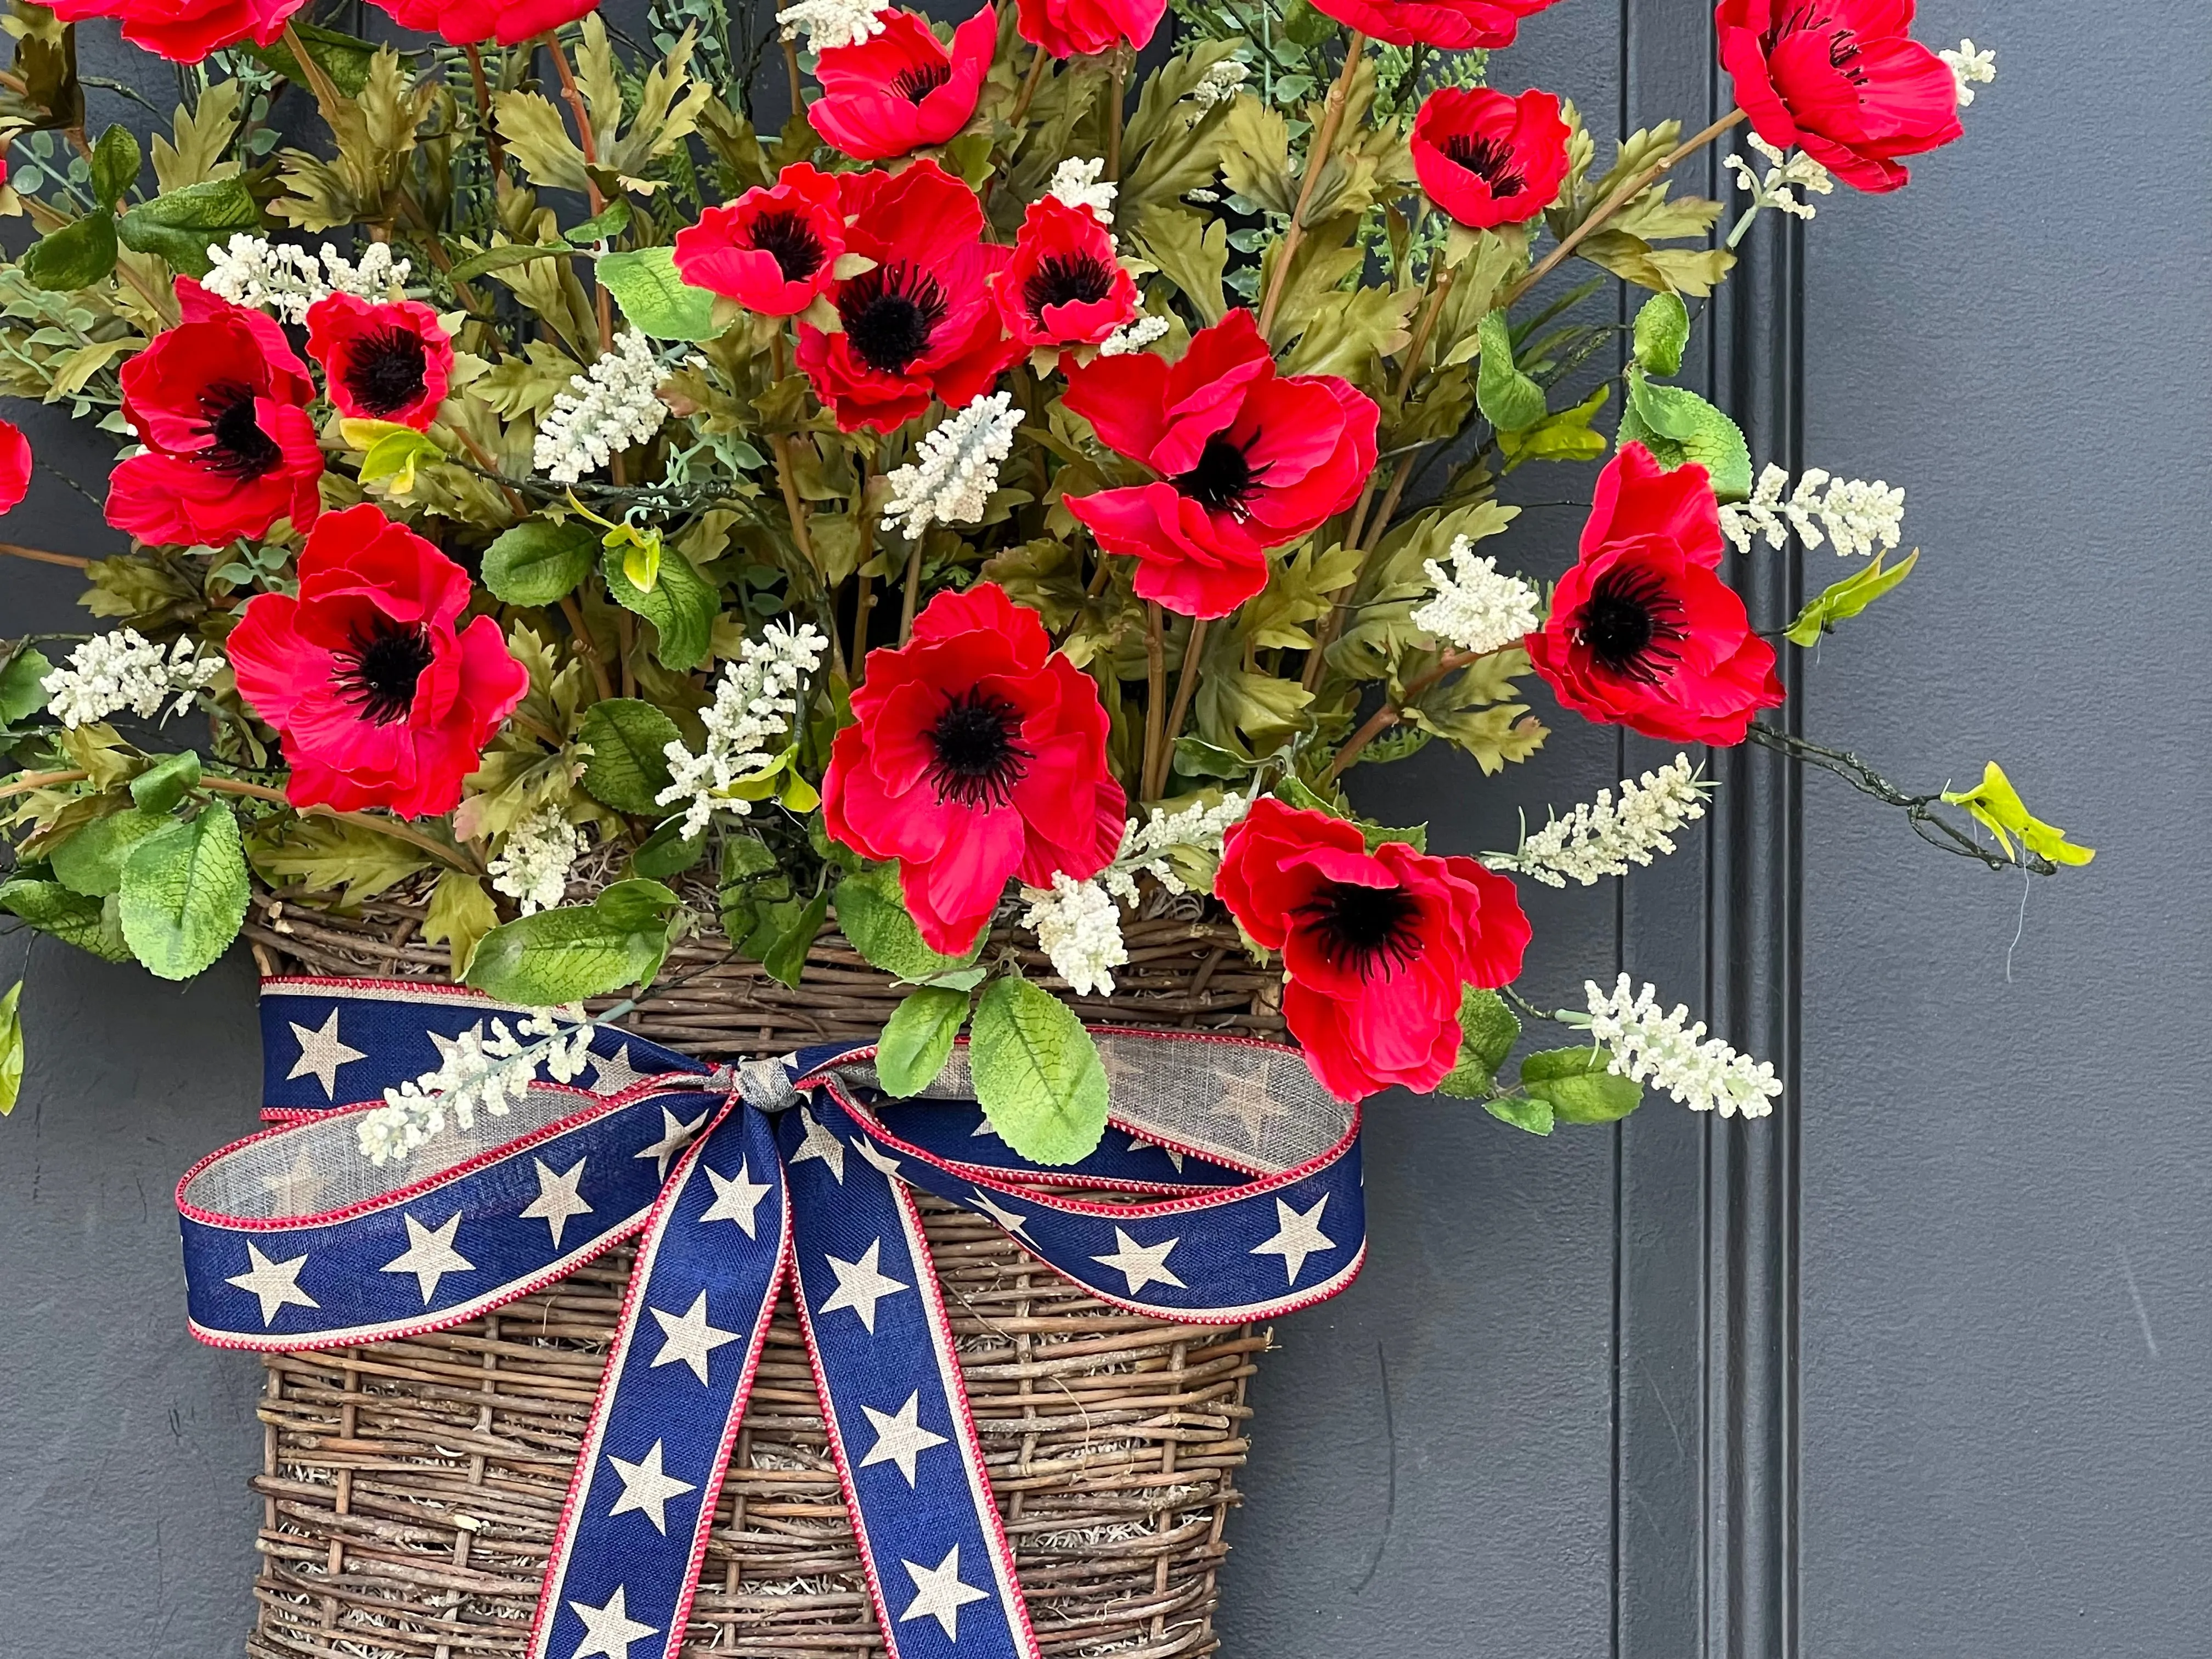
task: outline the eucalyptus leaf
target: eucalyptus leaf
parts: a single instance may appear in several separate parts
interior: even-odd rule
[[[1108,1102],[1108,1079],[1094,1041],[1069,1009],[1028,980],[1005,976],[992,982],[983,993],[974,1014],[969,1055],[975,1094],[994,1131],[1017,1152],[1041,1164],[1060,1166],[1076,1164],[1096,1149],[1104,1132]]]
[[[137,842],[123,863],[117,909],[124,937],[137,959],[159,978],[180,981],[193,977],[219,959],[238,934],[246,914],[249,884],[239,826],[228,805],[219,801],[210,804],[189,821],[173,821]]]
[[[892,1097],[904,1098],[915,1096],[937,1078],[949,1058],[958,1031],[968,1017],[969,998],[965,991],[938,987],[925,987],[908,993],[887,1022],[879,1040],[875,1063],[879,1084]]]
[[[594,703],[586,712],[579,736],[590,750],[581,781],[588,794],[603,804],[631,815],[647,816],[659,812],[654,796],[670,783],[671,775],[665,751],[667,744],[680,740],[680,732],[670,716],[652,704],[637,699],[617,698]]]

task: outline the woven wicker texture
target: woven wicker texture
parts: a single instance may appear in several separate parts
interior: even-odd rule
[[[625,1248],[486,1318],[405,1342],[267,1358],[258,1620],[246,1649],[257,1659],[514,1659],[525,1648],[540,1578],[616,1321],[631,1257]],[[1224,1525],[1246,1451],[1244,1391],[1266,1336],[1245,1328],[1178,1326],[1100,1304],[1037,1264],[993,1224],[921,1196],[989,1473],[1046,1653],[1158,1659],[1216,1651],[1212,1620]],[[784,1294],[714,1517],[684,1652],[794,1659],[882,1654],[794,1313]],[[685,981],[621,1022],[639,1033],[710,1059],[781,1052],[806,1042],[873,1035],[900,993],[830,931],[817,942],[796,993],[724,955],[719,938],[679,946],[666,971]],[[1113,999],[1069,999],[1092,1022],[1280,1034],[1270,983],[1240,951],[1233,927],[1199,914],[1158,914],[1129,923],[1130,963]],[[442,977],[446,952],[412,941],[422,912],[406,902],[370,904],[357,919],[303,911],[258,896],[247,931],[264,972]]]

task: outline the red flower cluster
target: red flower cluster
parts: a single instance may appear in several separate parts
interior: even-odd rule
[[[275,40],[303,0],[55,0],[51,9],[64,22],[75,23],[94,18],[116,17],[125,40],[174,62],[196,64],[214,52],[250,39],[264,46]]]
[[[775,185],[750,189],[733,204],[708,208],[697,223],[678,233],[673,249],[674,264],[684,282],[734,300],[749,310],[769,316],[792,315],[806,308],[830,284],[836,259],[844,250],[844,228],[836,179],[803,162],[784,167]]]
[[[579,20],[598,9],[598,0],[374,0],[375,3],[403,27],[439,33],[449,45],[464,46],[494,39],[501,46],[514,46]]]
[[[1722,0],[1716,10],[1722,64],[1732,76],[1735,98],[1760,137],[1781,149],[1799,148],[1847,184],[1874,193],[1895,190],[1908,182],[1908,171],[1896,159],[1929,151],[1961,137],[1956,76],[1937,55],[1909,36],[1915,0],[1826,0],[1811,6],[1796,0]]]
[[[1742,601],[1717,573],[1724,542],[1707,472],[1694,464],[1665,472],[1643,445],[1626,444],[1600,477],[1577,564],[1560,580],[1545,628],[1526,639],[1532,663],[1566,707],[1597,722],[1620,724],[1656,739],[1724,745],[1741,743],[1756,711],[1784,702],[1772,647],[1752,632]]]
[[[1486,88],[1443,88],[1425,99],[1412,130],[1410,149],[1416,173],[1429,198],[1462,225],[1479,229],[1534,220],[1556,200],[1568,167],[1569,127],[1561,118],[1561,102],[1551,94],[1532,89],[1515,98]]]
[[[1261,591],[1267,579],[1267,550],[1295,540],[1352,502],[1376,465],[1378,410],[1372,399],[1335,375],[1281,376],[1250,313],[1240,309],[1194,337],[1185,355],[1172,366],[1149,352],[1104,357],[1067,371],[1066,409],[1088,421],[1103,443],[1161,475],[1155,482],[1066,499],[1069,512],[1091,529],[1102,549],[1136,558],[1135,592],[1182,615],[1216,618]]]
[[[1510,881],[1466,857],[1430,857],[1401,842],[1385,842],[1370,851],[1357,825],[1264,797],[1227,836],[1215,890],[1255,942],[1284,954],[1284,1014],[1317,1079],[1340,1100],[1356,1100],[1393,1085],[1428,1091],[1453,1068],[1462,1039],[1457,1017],[1464,987],[1496,988],[1516,978],[1532,933]]]
[[[1092,210],[1048,195],[1029,208],[1009,263],[994,281],[998,306],[1008,334],[1022,347],[1097,344],[1136,315],[1139,305],[1134,283],[1118,261],[1111,234]]]
[[[1056,872],[1088,878],[1111,861],[1123,831],[1126,797],[1107,768],[1108,719],[1093,682],[1052,648],[1039,617],[989,583],[963,592],[942,592],[918,617],[908,645],[870,653],[865,681],[852,695],[855,723],[837,732],[823,790],[828,833],[871,859],[899,860],[903,895],[925,942],[946,955],[966,951],[989,919],[1011,877],[1047,887]]]
[[[1521,20],[1555,3],[1557,0],[1315,0],[1319,11],[1373,38],[1397,46],[1423,45],[1452,50],[1504,47],[1514,43]]]
[[[425,431],[447,394],[455,359],[451,340],[430,306],[410,301],[374,304],[350,295],[335,292],[313,304],[306,313],[308,353],[323,369],[329,397],[343,416],[391,422]]]
[[[263,536],[279,518],[305,528],[319,514],[322,458],[306,406],[315,396],[313,382],[274,319],[215,296],[190,277],[179,276],[174,288],[184,319],[124,363],[120,372],[123,413],[146,450],[118,464],[112,474],[106,514],[110,525],[149,543],[221,546],[237,538]]]
[[[973,191],[926,158],[894,174],[874,171],[838,174],[839,210],[846,220],[845,247],[875,262],[871,269],[826,285],[842,327],[835,334],[801,322],[796,361],[842,430],[890,430],[927,409],[933,398],[957,408],[981,395],[1022,349],[1003,332],[988,282],[1007,262],[1010,250],[983,242],[984,215]]]
[[[498,622],[487,616],[456,627],[471,597],[467,574],[423,539],[366,504],[325,516],[309,534],[298,559],[299,596],[265,593],[252,599],[226,644],[240,694],[255,712],[281,732],[289,774],[286,794],[295,805],[326,805],[342,811],[382,806],[410,818],[451,811],[488,742],[528,690],[528,673],[507,652]]]
[[[1149,42],[1166,9],[1166,0],[1018,0],[1018,31],[1020,36],[1054,58],[1103,53],[1121,40],[1140,50]]]
[[[879,12],[883,31],[860,44],[825,50],[818,55],[816,73],[823,94],[806,107],[807,118],[824,141],[853,158],[867,161],[901,157],[922,146],[942,144],[961,131],[973,116],[994,56],[997,33],[996,13],[988,4],[957,28],[949,52],[921,16],[907,10]]]

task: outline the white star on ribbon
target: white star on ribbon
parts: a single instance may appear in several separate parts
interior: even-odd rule
[[[661,1349],[651,1363],[653,1368],[677,1363],[688,1364],[702,1385],[708,1382],[709,1357],[717,1348],[738,1340],[737,1334],[714,1327],[708,1320],[706,1291],[702,1290],[684,1314],[678,1316],[657,1309],[649,1310],[660,1325],[665,1338]]]
[[[1128,1293],[1134,1296],[1152,1281],[1187,1289],[1183,1281],[1164,1265],[1169,1253],[1181,1243],[1178,1237],[1170,1237],[1156,1245],[1140,1246],[1118,1225],[1115,1230],[1117,1249],[1114,1254],[1094,1255],[1092,1260],[1121,1272],[1127,1279]]]
[[[844,1178],[845,1145],[812,1112],[801,1109],[807,1127],[802,1142],[788,1161],[793,1165],[811,1158],[822,1160],[830,1169],[838,1184],[842,1185]]]
[[[1279,1225],[1275,1235],[1250,1250],[1252,1255],[1273,1254],[1283,1258],[1289,1285],[1294,1286],[1309,1255],[1336,1247],[1334,1241],[1322,1233],[1319,1223],[1329,1195],[1324,1193],[1309,1212],[1301,1213],[1279,1196],[1275,1200]]]
[[[902,1178],[900,1160],[878,1149],[867,1137],[863,1135],[854,1144],[854,1148],[862,1158],[887,1176],[896,1179]]]
[[[902,1623],[924,1616],[935,1618],[948,1641],[957,1643],[958,1607],[971,1602],[987,1599],[987,1592],[963,1583],[958,1577],[959,1546],[956,1542],[936,1568],[927,1568],[901,1559],[918,1593],[901,1618]]]
[[[838,1279],[837,1288],[815,1310],[818,1318],[841,1308],[853,1310],[870,1334],[874,1332],[877,1302],[885,1297],[908,1290],[912,1287],[878,1271],[881,1240],[873,1241],[857,1261],[846,1261],[830,1255],[824,1257]]]
[[[861,1461],[861,1468],[890,1462],[897,1468],[911,1489],[916,1483],[915,1459],[919,1452],[932,1447],[949,1443],[948,1439],[921,1427],[918,1423],[918,1389],[896,1413],[886,1413],[864,1405],[860,1407],[878,1435],[875,1444]]]
[[[1176,1171],[1181,1174],[1184,1168],[1185,1155],[1178,1151],[1132,1134],[1126,1150],[1134,1152],[1147,1149],[1162,1150]]]
[[[592,1656],[604,1656],[604,1659],[629,1659],[629,1646],[642,1638],[659,1633],[658,1628],[630,1619],[626,1609],[626,1587],[618,1585],[609,1601],[601,1608],[573,1600],[568,1606],[586,1626],[586,1635],[570,1659],[592,1659]]]
[[[454,1249],[461,1213],[459,1210],[435,1230],[427,1228],[410,1213],[402,1214],[410,1241],[408,1249],[380,1270],[388,1273],[410,1273],[416,1276],[426,1308],[435,1296],[441,1279],[449,1273],[473,1271],[475,1266]]]
[[[977,1124],[969,1133],[969,1138],[1000,1138],[987,1115],[979,1118]]]
[[[300,1045],[301,1054],[287,1075],[287,1081],[313,1075],[327,1097],[336,1102],[336,1073],[344,1064],[367,1058],[366,1054],[343,1042],[339,1030],[339,1009],[333,1006],[322,1026],[312,1029],[288,1021],[291,1032]]]
[[[698,1117],[687,1122],[678,1119],[665,1104],[661,1109],[663,1133],[660,1139],[643,1148],[634,1155],[638,1159],[655,1159],[657,1173],[665,1179],[670,1158],[686,1146],[705,1122],[711,1109],[702,1110]]]
[[[630,1051],[624,1043],[612,1059],[593,1056],[592,1085],[595,1092],[605,1094],[617,1093],[647,1075],[635,1069],[630,1060]]]
[[[1008,1232],[1027,1239],[1028,1218],[1004,1207],[994,1200],[988,1192],[979,1188],[972,1194],[970,1201],[979,1209],[987,1213]]]
[[[581,1157],[567,1170],[557,1175],[542,1159],[532,1158],[539,1186],[538,1196],[520,1212],[521,1218],[539,1218],[548,1222],[555,1249],[562,1248],[566,1224],[571,1218],[593,1213],[592,1207],[581,1199],[578,1188],[587,1160]]]
[[[725,1177],[709,1166],[704,1170],[714,1188],[715,1197],[700,1218],[701,1224],[720,1220],[733,1222],[739,1226],[749,1238],[757,1237],[757,1211],[763,1199],[773,1189],[769,1185],[754,1182],[750,1179],[749,1159],[744,1159],[735,1177]]]
[[[271,1217],[296,1217],[312,1214],[322,1193],[334,1184],[310,1158],[304,1146],[297,1152],[290,1168],[277,1174],[260,1176],[260,1184],[270,1194]]]
[[[246,1245],[250,1263],[248,1272],[229,1278],[226,1282],[258,1297],[265,1328],[272,1322],[276,1312],[287,1304],[316,1309],[320,1305],[299,1288],[296,1279],[308,1257],[307,1252],[290,1261],[272,1261],[250,1242]]]
[[[1222,1086],[1213,1114],[1238,1122],[1248,1142],[1257,1146],[1262,1133],[1283,1110],[1282,1104],[1271,1095],[1265,1077],[1258,1078],[1215,1068],[1212,1076]]]
[[[669,1499],[696,1490],[696,1486],[665,1474],[663,1468],[664,1443],[658,1438],[642,1460],[634,1462],[610,1455],[608,1460],[623,1482],[623,1491],[608,1512],[611,1516],[634,1510],[645,1516],[665,1537],[667,1531],[665,1510]]]

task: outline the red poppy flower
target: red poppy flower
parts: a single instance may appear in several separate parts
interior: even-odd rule
[[[313,383],[273,319],[224,301],[187,276],[174,283],[183,321],[160,334],[119,369],[124,415],[147,449],[118,463],[112,472],[106,512],[109,524],[146,542],[219,546],[240,537],[262,536],[280,518],[305,528],[320,511],[318,485],[324,463],[306,406],[314,396]]]
[[[821,51],[815,72],[823,91],[805,112],[822,139],[855,160],[870,161],[901,157],[922,146],[942,144],[961,131],[972,117],[993,59],[997,35],[996,13],[988,4],[957,28],[949,51],[919,15],[901,9],[880,12],[884,30],[859,44]]]
[[[683,281],[736,301],[750,311],[769,316],[789,316],[805,309],[829,285],[836,259],[844,250],[844,226],[836,179],[803,162],[784,167],[774,185],[752,188],[733,204],[708,208],[696,224],[677,233],[673,258]]]
[[[1166,0],[1018,0],[1018,33],[1055,58],[1103,53],[1124,40],[1139,50],[1149,42],[1166,9]]]
[[[1102,442],[1160,474],[1158,481],[1066,499],[1066,506],[1107,550],[1136,558],[1135,592],[1182,615],[1222,617],[1266,586],[1267,550],[1297,539],[1352,501],[1376,465],[1378,410],[1373,400],[1337,376],[1280,376],[1249,312],[1240,309],[1194,337],[1185,355],[1172,366],[1149,352],[1104,357],[1067,371],[1066,408],[1090,422]]]
[[[14,423],[0,419],[0,514],[11,510],[21,501],[27,491],[33,462],[33,453],[27,439]]]
[[[454,359],[451,340],[430,306],[408,301],[374,304],[350,295],[335,292],[313,304],[306,314],[308,352],[323,368],[329,396],[342,415],[398,423],[420,430],[428,429],[447,392]]]
[[[1520,21],[1555,3],[1555,0],[1316,0],[1316,8],[1327,15],[1374,39],[1399,46],[1423,45],[1452,50],[1504,47],[1514,43]]]
[[[995,280],[994,289],[1000,314],[1010,336],[1024,347],[1099,343],[1138,313],[1139,303],[1135,283],[1119,263],[1110,233],[1092,210],[1048,196],[1029,207],[1011,259]]]
[[[1533,88],[1516,98],[1486,88],[1442,88],[1427,96],[1417,114],[1411,137],[1412,159],[1421,185],[1431,199],[1460,224],[1476,229],[1535,219],[1556,200],[1568,167],[1567,146],[1570,132],[1555,95]]]
[[[1896,158],[1929,151],[1961,137],[1956,78],[1939,57],[1908,35],[1915,9],[1913,0],[1826,0],[1814,6],[1790,0],[1722,0],[1716,11],[1721,63],[1732,76],[1735,97],[1761,137],[1781,149],[1799,148],[1846,183],[1866,191],[1884,192],[1904,185],[1910,174]]]
[[[440,33],[449,45],[463,46],[495,39],[501,46],[514,46],[582,18],[598,9],[598,0],[374,0],[375,3],[403,27]]]
[[[983,213],[972,190],[925,158],[894,175],[874,170],[838,177],[847,250],[876,261],[874,267],[829,286],[842,327],[835,334],[801,322],[796,358],[822,402],[832,410],[841,430],[890,430],[927,409],[934,397],[957,408],[983,394],[1022,349],[1006,337],[989,294],[989,279],[1005,264],[1011,250],[982,242]]]
[[[1643,446],[1631,442],[1601,473],[1577,562],[1559,583],[1544,629],[1526,637],[1531,661],[1565,706],[1596,721],[1619,724],[1661,740],[1729,745],[1741,742],[1755,711],[1784,702],[1772,647],[1751,631],[1743,603],[1716,572],[1723,546],[1717,511],[1706,471],[1694,463],[1665,472]]]
[[[325,515],[308,535],[298,561],[299,597],[265,593],[252,599],[225,644],[241,696],[257,714],[283,733],[289,799],[296,805],[326,805],[342,811],[382,806],[409,818],[441,815],[459,804],[464,779],[479,767],[483,749],[527,690],[527,671],[508,653],[497,621],[484,616],[456,628],[471,598],[468,575],[424,539],[365,504]]]
[[[908,645],[870,653],[865,681],[852,696],[855,723],[837,732],[823,790],[828,833],[871,859],[899,860],[903,895],[925,942],[943,953],[964,952],[992,915],[1010,877],[1048,888],[1056,872],[1085,879],[1111,861],[1122,834],[1127,799],[1106,767],[1107,719],[1094,682],[1053,649],[1037,614],[1014,605],[1000,586],[983,582],[963,592],[941,592],[918,617]]]
[[[1461,1040],[1457,1015],[1465,986],[1494,988],[1516,978],[1532,933],[1511,882],[1466,857],[1428,857],[1403,842],[1384,842],[1370,851],[1358,828],[1341,819],[1264,797],[1227,836],[1214,889],[1255,942],[1283,953],[1285,972],[1283,1012],[1316,1076],[1335,1097],[1351,1102],[1393,1085],[1428,1091],[1455,1066]]]
[[[117,18],[125,40],[176,63],[196,64],[212,52],[251,38],[260,46],[270,45],[282,32],[287,20],[300,9],[302,0],[56,0],[51,9],[64,21],[74,23],[93,18]]]

